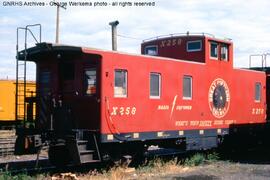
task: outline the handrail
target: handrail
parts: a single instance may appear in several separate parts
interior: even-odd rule
[[[41,24],[34,24],[30,25],[27,25],[26,28],[27,31],[30,32],[30,33],[36,42],[37,43],[41,43],[41,34],[42,36],[41,32],[42,34]],[[38,26],[39,28],[39,41],[38,41],[31,30],[31,29],[28,28],[31,27],[35,27],[33,26]]]
[[[262,61],[261,59],[262,63],[262,68],[263,66],[263,54],[251,54],[253,55],[249,55],[249,68],[251,68],[252,57],[261,57]]]
[[[26,70],[27,62],[26,64],[27,57],[27,53],[28,33],[34,39],[35,43],[41,43],[41,24],[31,24],[33,25],[28,25],[24,27],[18,27],[17,30],[17,35],[16,54],[16,79],[15,106],[15,119],[18,120],[19,112],[19,107],[18,109],[19,103],[19,93],[19,85],[23,87],[23,92],[21,92],[25,100],[26,96],[27,98],[26,82],[27,78],[26,77]],[[24,32],[24,49],[22,50],[24,53],[24,59],[23,59],[24,62],[20,64],[19,61],[23,61],[19,57],[19,49],[20,51],[19,44],[19,35],[20,30],[23,30]],[[23,104],[23,115],[22,113],[23,119],[23,125],[25,128],[26,124],[26,102],[24,101]],[[33,32],[32,33],[31,27],[38,27],[39,33],[39,38],[36,38]],[[19,82],[19,78],[23,78],[23,82]],[[24,65],[20,68],[18,67],[22,65]]]
[[[31,24],[33,25],[28,25],[25,27],[18,27],[17,30],[17,42],[16,46],[17,54],[16,54],[18,57],[19,47],[19,30],[24,30],[25,34],[24,40],[25,40],[24,44],[25,48],[24,46],[24,51],[26,51],[27,47],[27,35],[29,31],[30,34],[33,38],[37,44],[40,43],[41,43],[41,37],[42,29],[41,24]],[[30,27],[35,27],[33,26],[38,26],[39,28],[39,42],[37,39],[32,31],[31,31]]]
[[[265,67],[267,67],[267,56],[270,56],[270,53],[265,53]]]
[[[263,68],[267,67],[267,56],[270,56],[270,53],[265,53],[261,54],[253,54],[249,56],[249,68],[253,67],[252,66],[251,61],[252,63],[252,57],[261,57],[261,67]]]
[[[156,40],[164,38],[172,37],[181,36],[197,36],[195,35],[201,36],[205,36],[215,38],[215,36],[213,34],[201,32],[196,32],[192,33],[194,32],[190,33],[188,30],[186,33],[175,33],[166,35],[162,35],[146,39],[143,40],[143,42],[152,41],[152,40]],[[227,38],[223,38],[226,40],[232,41],[230,40],[232,39]]]

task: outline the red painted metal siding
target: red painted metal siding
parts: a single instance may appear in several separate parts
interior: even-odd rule
[[[192,61],[201,62],[205,62],[205,45],[204,47],[205,37],[203,36],[181,36],[177,37],[174,37],[164,38],[147,42],[141,44],[141,53],[145,55],[145,47],[150,46],[156,46],[158,49],[158,54],[157,56],[173,58],[178,59],[182,59]],[[202,50],[193,52],[187,52],[187,42],[190,41],[201,41],[202,43]]]
[[[228,62],[220,62],[207,60],[208,63],[195,63],[171,59],[131,55],[109,52],[84,49],[84,53],[96,53],[102,55],[101,78],[101,133],[106,134],[132,132],[162,131],[169,130],[211,129],[216,128],[228,128],[231,123],[237,124],[258,123],[265,122],[265,110],[266,106],[265,97],[265,73],[235,69],[231,66],[232,60]],[[212,113],[209,104],[209,90],[212,83],[218,78],[222,79],[227,83],[230,97],[228,110],[224,117],[215,117]],[[114,69],[123,69],[127,70],[128,84],[127,98],[115,98],[113,93],[114,91]],[[149,99],[150,79],[150,72],[156,72],[161,74],[161,99]],[[184,75],[188,75],[192,77],[193,95],[191,100],[185,100],[182,98],[183,94],[182,80]],[[255,82],[261,82],[262,86],[262,98],[261,102],[255,102],[254,98],[255,94]],[[130,111],[135,108],[134,113]]]
[[[205,37],[205,57],[206,63],[210,66],[218,67],[222,69],[225,68],[233,69],[233,43],[230,41],[221,40],[213,38],[207,37]],[[210,57],[210,42],[214,42],[218,43],[219,46],[218,51],[219,56],[218,59],[214,59]],[[228,45],[228,60],[227,62],[222,61],[220,57],[220,46],[221,44],[225,44]]]

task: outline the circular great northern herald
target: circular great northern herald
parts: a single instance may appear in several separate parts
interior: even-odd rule
[[[219,78],[218,78],[214,80],[210,86],[208,96],[209,106],[212,113],[216,118],[220,118],[224,117],[227,113],[229,109],[230,103],[230,94],[229,89],[227,84],[223,79]]]

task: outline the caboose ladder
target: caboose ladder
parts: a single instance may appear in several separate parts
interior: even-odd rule
[[[19,122],[23,121],[23,126],[25,129],[27,120],[26,111],[26,103],[25,99],[27,95],[26,89],[26,85],[27,77],[26,78],[27,72],[27,49],[28,37],[29,33],[30,35],[34,40],[36,44],[41,42],[41,25],[39,24],[34,24],[32,25],[28,25],[25,27],[18,27],[17,30],[17,34],[16,55],[16,79],[15,106],[15,119],[18,123]],[[21,51],[19,45],[20,35],[20,31],[23,31],[24,35],[23,39],[24,41],[24,47]],[[35,28],[33,27],[37,27],[39,31],[39,40],[36,38],[31,29],[31,28]]]

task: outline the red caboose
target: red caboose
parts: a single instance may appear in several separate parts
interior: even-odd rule
[[[35,47],[27,49],[27,54],[21,51],[20,58],[35,62],[37,66],[37,112],[36,129],[46,132],[46,138],[50,140],[49,158],[55,163],[72,162],[78,164],[126,154],[133,155],[144,150],[145,145],[157,144],[164,147],[172,146],[188,150],[208,149],[218,146],[218,142],[228,133],[231,125],[262,123],[266,123],[266,78],[265,73],[256,71],[233,68],[233,45],[231,41],[218,39],[204,34],[200,35],[193,35],[188,34],[184,35],[162,37],[142,42],[142,55],[137,55],[118,52],[44,43],[39,44]]]

